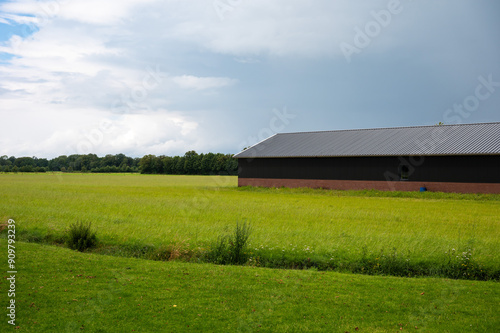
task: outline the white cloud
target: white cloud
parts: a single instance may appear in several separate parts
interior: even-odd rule
[[[10,118],[9,126],[3,129],[0,138],[1,153],[6,155],[25,156],[53,157],[63,154],[80,154],[95,153],[102,156],[111,153],[126,153],[133,156],[141,156],[148,153],[157,154],[181,154],[191,149],[192,145],[198,140],[196,133],[199,124],[178,112],[163,110],[150,111],[136,114],[111,114],[105,110],[81,109],[66,110],[63,105],[46,105],[38,106],[34,104],[12,100],[6,100],[6,107],[0,111],[0,116]],[[17,113],[15,118],[7,113],[13,110]]]
[[[169,154],[173,149],[180,150],[187,149],[189,143],[195,140],[195,131],[198,126],[197,122],[188,119],[177,112],[172,112],[165,110],[158,110],[154,112],[147,112],[140,114],[127,114],[115,116],[108,120],[110,125],[108,129],[103,129],[102,147],[96,147],[100,152],[111,151],[126,151],[136,155],[141,155],[146,153],[159,154]],[[90,132],[88,132],[86,137],[88,142],[90,142]],[[176,147],[176,144],[183,147]]]
[[[134,14],[134,10],[137,6],[157,1],[155,0],[130,0],[110,1],[88,0],[84,1],[76,0],[48,0],[44,1],[22,0],[21,1],[9,2],[0,4],[0,11],[11,13],[9,19],[20,22],[26,14],[35,16],[35,20],[29,21],[44,25],[55,18],[71,21],[101,25],[111,25],[116,24]]]
[[[22,15],[18,15],[3,13],[0,12],[0,22],[7,24],[11,24],[15,23],[20,24],[33,24],[37,23],[37,19],[35,17],[31,16]]]
[[[238,80],[222,77],[199,77],[188,75],[184,75],[182,76],[172,77],[173,82],[180,86],[181,88],[188,89],[203,90],[213,88],[219,88],[235,84]]]
[[[251,58],[250,57],[246,58],[235,58],[234,60],[239,63],[248,64],[253,64],[260,63],[260,60],[255,58]]]

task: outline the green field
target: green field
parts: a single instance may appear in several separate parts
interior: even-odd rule
[[[7,324],[5,314],[0,326],[0,331],[41,332],[297,332],[398,332],[402,331],[425,332],[494,332],[498,330],[499,320],[500,289],[497,282],[470,281],[427,278],[414,279],[295,270],[277,270],[261,268],[175,262],[163,262],[85,254],[58,247],[21,243],[18,247],[18,266],[16,299],[18,331]],[[6,305],[6,282],[2,279],[0,301]],[[6,240],[0,240],[0,248],[6,248]]]
[[[333,262],[350,261],[364,257],[379,260],[396,257],[411,263],[430,264],[454,259],[466,263],[468,257],[487,268],[500,270],[500,195],[453,195],[430,193],[399,193],[274,189],[236,188],[237,177],[179,176],[144,175],[60,174],[0,174],[0,212],[7,217],[16,218],[19,229],[31,232],[62,234],[74,221],[91,221],[97,229],[100,240],[106,245],[137,244],[159,246],[174,242],[190,248],[205,248],[220,235],[231,231],[237,222],[246,221],[252,225],[253,230],[250,241],[253,256],[285,254],[299,258],[326,258]]]
[[[77,331],[106,332],[141,331],[145,332],[174,331],[357,332],[391,332],[405,330],[432,332],[484,332],[497,330],[500,293],[498,281],[469,281],[438,278],[401,278],[386,275],[405,275],[405,268],[428,267],[423,275],[446,276],[440,268],[448,265],[460,273],[457,278],[481,279],[483,270],[490,272],[486,279],[500,271],[500,195],[465,195],[461,194],[334,191],[303,189],[237,188],[237,177],[201,176],[170,176],[127,174],[55,174],[0,174],[0,218],[4,223],[9,217],[16,220],[18,277],[17,282],[18,326],[25,331]],[[204,263],[204,254],[218,237],[232,232],[237,222],[251,224],[249,259],[245,266],[220,266]],[[100,245],[90,253],[79,253],[62,247],[60,240],[71,224],[77,221],[90,221],[96,227]],[[146,257],[127,250],[156,250],[170,245],[191,255],[166,262],[118,257],[129,256]],[[308,264],[309,270],[266,269],[257,266],[281,267],[292,263]],[[323,269],[381,275],[375,276],[317,271]],[[1,301],[7,305],[6,283],[2,281]],[[6,231],[0,233],[0,247],[6,251]],[[55,246],[26,243],[28,242],[59,244]],[[467,275],[473,266],[478,275]],[[0,324],[1,330],[8,326],[5,321]]]

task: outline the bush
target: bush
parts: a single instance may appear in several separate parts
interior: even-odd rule
[[[234,264],[238,265],[244,264],[248,261],[247,244],[251,231],[250,225],[245,222],[241,223],[243,224],[237,223],[233,235],[225,236],[226,235],[219,236],[216,242],[212,244],[211,248],[207,255],[209,261],[218,264]]]
[[[70,249],[77,250],[81,252],[85,251],[85,250],[96,246],[97,240],[96,232],[92,230],[91,226],[91,222],[85,223],[80,221],[71,225],[68,231],[67,240],[67,244]]]
[[[232,264],[244,264],[248,260],[248,256],[246,252],[247,248],[247,244],[251,231],[250,225],[245,222],[241,224],[237,223],[232,239],[230,239],[229,243],[231,252],[231,256],[230,256]]]

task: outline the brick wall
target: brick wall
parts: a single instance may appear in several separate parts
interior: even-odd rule
[[[423,182],[401,181],[363,181],[341,180],[329,180],[289,179],[250,178],[238,178],[238,186],[286,187],[293,188],[300,187],[319,188],[345,190],[354,190],[373,189],[387,191],[419,191],[421,187],[426,187],[428,191],[441,192],[472,193],[491,193],[500,194],[500,184],[496,183],[462,183],[440,182]]]

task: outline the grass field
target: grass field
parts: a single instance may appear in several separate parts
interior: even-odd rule
[[[438,332],[493,332],[499,327],[500,286],[498,281],[471,281],[437,278],[400,278],[386,275],[401,275],[388,264],[416,267],[413,262],[438,267],[443,264],[455,265],[460,274],[473,265],[495,272],[500,270],[500,196],[429,193],[366,192],[290,189],[237,188],[235,177],[75,174],[0,174],[0,219],[16,219],[16,260],[18,272],[16,282],[17,325],[20,331],[38,332],[55,331],[125,332],[130,331],[153,332],[217,331],[270,332],[389,332],[401,331]],[[252,224],[250,259],[245,266],[220,266],[211,264],[179,261],[158,261],[118,257],[132,254],[109,249],[155,249],[174,244],[177,250],[207,251],[219,235],[231,233],[236,223],[243,221]],[[97,229],[100,246],[91,253],[79,253],[63,247],[28,243],[61,238],[71,224],[77,221],[91,221]],[[351,271],[382,275],[373,276],[326,271],[269,269],[259,267],[270,263],[278,267],[280,260],[337,263],[336,270],[343,272],[342,263],[355,263]],[[1,304],[7,304],[7,282],[1,280]],[[5,318],[0,324],[0,332],[12,329]],[[0,247],[6,251],[6,233],[0,233]],[[184,260],[199,261],[204,257],[194,256]],[[95,254],[112,252],[113,256]]]
[[[280,332],[396,332],[404,331],[423,332],[494,332],[498,330],[499,320],[500,288],[497,282],[470,281],[427,278],[405,278],[372,276],[298,270],[280,270],[250,267],[155,261],[113,257],[81,253],[58,247],[27,243],[18,243],[17,261],[18,265],[16,296],[18,330],[8,326],[6,316],[0,323],[0,331],[39,332]],[[7,303],[7,283],[2,279],[0,300],[3,305]],[[6,248],[6,240],[0,239],[0,248]]]
[[[40,234],[54,233],[61,234],[75,221],[91,221],[97,229],[100,240],[107,245],[136,244],[158,246],[174,242],[184,247],[207,247],[217,236],[231,231],[237,221],[247,221],[253,228],[250,240],[253,258],[285,255],[300,258],[321,258],[336,262],[347,262],[367,258],[370,265],[377,265],[377,260],[397,259],[411,263],[423,263],[427,265],[453,260],[458,265],[466,265],[471,260],[487,268],[500,271],[500,195],[468,195],[425,193],[400,193],[329,191],[300,189],[257,189],[236,187],[237,177],[226,177],[99,174],[0,174],[0,212],[7,217],[16,218],[19,229]]]

